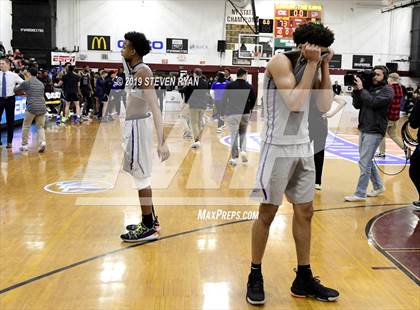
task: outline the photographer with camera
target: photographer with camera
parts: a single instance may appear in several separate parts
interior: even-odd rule
[[[360,132],[359,147],[360,161],[359,159],[360,175],[355,193],[353,195],[345,196],[345,201],[366,201],[366,196],[375,197],[384,192],[385,188],[377,169],[372,160],[373,160],[376,150],[384,138],[388,124],[387,113],[388,115],[388,108],[394,97],[394,90],[387,84],[388,76],[388,69],[384,66],[375,66],[373,70],[372,85],[369,89],[364,89],[364,84],[370,81],[362,81],[359,76],[354,76],[353,102],[353,106],[359,110],[359,124],[358,128]],[[372,182],[373,186],[373,191],[366,193],[369,182],[369,178]]]

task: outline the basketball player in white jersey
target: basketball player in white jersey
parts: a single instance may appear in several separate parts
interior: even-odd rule
[[[162,116],[154,86],[152,70],[143,62],[143,57],[151,51],[150,44],[143,33],[133,32],[126,33],[121,53],[128,67],[126,74],[127,78],[126,85],[127,98],[126,107],[126,117],[124,127],[124,170],[132,175],[138,192],[142,213],[142,221],[138,224],[131,224],[126,227],[128,232],[120,236],[124,242],[137,242],[158,239],[160,227],[154,211],[152,199],[151,180],[153,137],[153,123],[157,133],[157,150],[159,157],[162,162],[169,158],[170,153],[164,139]]]
[[[325,114],[330,108],[333,100],[333,96],[329,72],[329,62],[334,54],[328,47],[334,42],[334,34],[327,28],[319,24],[309,23],[299,26],[294,33],[294,40],[299,49],[295,51],[275,55],[267,65],[264,80],[264,111],[266,111],[266,123],[261,135],[261,154],[255,188],[252,195],[260,198],[259,218],[253,223],[252,236],[252,262],[247,287],[247,301],[252,304],[265,304],[265,297],[261,265],[269,233],[270,226],[282,201],[284,193],[293,206],[293,235],[295,242],[297,257],[297,275],[291,287],[291,294],[296,297],[306,297],[310,296],[323,301],[335,301],[340,294],[335,290],[323,286],[317,278],[313,276],[310,266],[311,220],[313,213],[313,203],[315,172],[313,150],[309,139],[308,120],[309,105],[317,104],[320,111]]]

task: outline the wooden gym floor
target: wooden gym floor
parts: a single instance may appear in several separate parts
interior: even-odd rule
[[[183,131],[178,112],[166,112],[165,127],[172,156],[165,164],[154,162],[153,191],[155,204],[162,227],[161,239],[156,242],[141,244],[124,244],[119,237],[126,225],[140,220],[138,201],[130,177],[120,171],[121,157],[120,124],[116,121],[99,125],[96,121],[70,126],[48,125],[47,134],[48,147],[45,154],[37,154],[34,143],[26,155],[19,152],[20,130],[16,131],[13,151],[1,148],[0,193],[1,228],[0,233],[0,309],[253,309],[245,300],[246,284],[250,263],[250,237],[252,221],[234,218],[198,219],[200,212],[239,211],[246,215],[259,209],[257,203],[248,198],[258,163],[258,152],[249,152],[249,164],[239,163],[236,168],[228,167],[229,149],[218,141],[229,133],[216,134],[216,124],[210,121],[206,127],[201,150],[194,151],[189,148],[191,141],[182,138]],[[339,290],[341,294],[339,302],[327,304],[309,299],[296,299],[290,296],[289,289],[294,278],[295,250],[291,231],[292,209],[287,202],[280,208],[271,230],[263,265],[267,301],[266,309],[420,309],[419,271],[420,267],[420,235],[418,215],[408,205],[418,197],[406,170],[396,176],[384,176],[386,193],[380,197],[367,199],[366,203],[343,203],[343,196],[353,193],[360,172],[356,163],[339,157],[325,159],[323,189],[315,193],[312,250],[312,267],[323,283]],[[349,141],[356,141],[355,116],[344,113],[331,131]],[[250,134],[261,130],[261,120],[251,122]],[[397,172],[402,166],[382,166],[389,173]],[[388,150],[400,156],[393,143],[389,141]],[[385,216],[405,213],[388,221]]]

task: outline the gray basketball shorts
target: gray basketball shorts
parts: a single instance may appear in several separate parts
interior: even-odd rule
[[[299,204],[311,202],[314,196],[315,172],[315,167],[313,155],[313,148],[311,143],[298,144],[294,145],[275,145],[262,142],[261,151],[261,155],[254,188],[252,192],[251,197],[258,200],[261,203],[276,205],[282,205],[282,202],[284,193],[290,203]]]
[[[137,189],[142,189],[151,185],[151,179],[153,151],[153,120],[150,113],[146,118],[130,120],[125,120],[124,124],[123,141],[124,155],[123,166],[123,170],[131,175],[132,175]]]

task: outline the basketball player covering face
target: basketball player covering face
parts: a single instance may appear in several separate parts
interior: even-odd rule
[[[252,262],[247,287],[247,301],[252,304],[265,304],[265,298],[261,265],[269,233],[270,226],[282,201],[284,193],[293,206],[293,233],[297,255],[297,275],[291,287],[291,294],[296,297],[306,297],[310,296],[322,301],[336,301],[339,295],[338,291],[323,286],[318,279],[313,276],[310,267],[311,220],[313,213],[313,197],[315,174],[313,151],[309,140],[308,120],[309,104],[316,104],[322,113],[329,111],[333,100],[332,88],[329,73],[329,63],[334,53],[329,47],[334,41],[334,34],[322,25],[308,23],[297,28],[293,38],[299,50],[275,55],[267,65],[264,81],[264,111],[266,111],[266,123],[261,135],[262,141],[261,154],[253,196],[260,199],[259,216],[252,229]]]
[[[153,122],[157,133],[157,152],[162,162],[169,158],[170,153],[164,139],[162,117],[153,83],[146,83],[142,81],[151,81],[153,75],[151,69],[143,63],[143,57],[150,52],[150,43],[142,33],[134,32],[125,33],[125,39],[121,53],[128,67],[126,74],[127,78],[126,89],[127,94],[126,117],[124,124],[124,170],[132,175],[137,188],[142,212],[142,222],[138,224],[131,224],[126,227],[128,232],[120,236],[124,242],[135,242],[158,239],[160,226],[155,214],[152,200],[151,179],[153,136]]]

